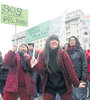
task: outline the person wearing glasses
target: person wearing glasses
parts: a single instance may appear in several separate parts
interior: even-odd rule
[[[67,52],[71,60],[72,60],[73,66],[77,75],[79,82],[81,82],[82,83],[87,81],[87,59],[84,51],[80,45],[80,44],[79,40],[74,36],[71,36],[69,39],[68,45],[67,48]],[[73,86],[73,100],[86,100],[86,92],[87,94],[86,88],[77,88]]]

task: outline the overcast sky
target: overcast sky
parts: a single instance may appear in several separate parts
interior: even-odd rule
[[[29,13],[29,18],[28,16],[29,22],[29,26],[27,27],[17,26],[17,33],[24,31],[30,28],[48,20],[54,19],[55,18],[61,16],[66,9],[68,9],[68,12],[78,10],[76,9],[81,9],[83,13],[87,15],[90,14],[90,0],[0,0],[0,4],[5,4],[10,6],[19,7],[17,8],[27,9]],[[4,24],[0,22],[0,51],[2,51],[4,55],[9,49],[13,48],[12,47],[12,41],[11,41],[13,37],[13,36],[15,33],[15,27],[14,25]]]

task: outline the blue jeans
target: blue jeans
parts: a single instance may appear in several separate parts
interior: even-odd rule
[[[0,80],[0,93],[3,93],[4,85],[5,87],[6,80]]]
[[[37,74],[38,73],[34,72],[34,76],[35,84],[36,93],[35,97],[38,97],[37,92],[38,94],[37,89]]]
[[[61,100],[60,96],[61,95],[57,94],[55,100]]]
[[[77,88],[73,86],[73,100],[86,100],[87,92],[87,87],[83,88]]]

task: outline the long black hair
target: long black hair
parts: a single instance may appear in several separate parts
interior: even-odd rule
[[[55,35],[51,35],[51,36],[47,38],[44,50],[43,51],[43,58],[44,66],[47,67],[48,71],[51,72],[48,66],[50,57],[50,49],[51,51],[50,45],[50,41],[53,40],[57,40],[58,42],[57,52],[56,59],[58,66],[60,64],[60,60],[59,53],[60,47],[59,38]]]
[[[81,49],[81,45],[77,37],[73,36],[72,35],[69,39],[68,47],[69,46],[70,48],[70,39],[73,38],[75,39],[76,43],[76,47],[79,49]]]

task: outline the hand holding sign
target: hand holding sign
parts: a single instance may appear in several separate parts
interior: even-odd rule
[[[37,64],[37,59],[36,61],[35,57],[33,57],[30,62],[31,66],[32,69],[33,67],[34,66]]]
[[[14,45],[12,49],[13,52],[16,52],[17,50],[17,45]]]

